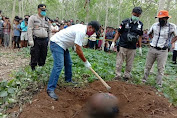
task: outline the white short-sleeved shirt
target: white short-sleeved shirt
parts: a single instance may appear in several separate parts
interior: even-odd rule
[[[67,28],[60,31],[54,35],[52,36],[50,40],[53,42],[54,42],[64,49],[65,50],[69,48],[74,46],[76,44],[80,46],[82,46],[82,43],[87,31],[87,25],[77,24],[75,25],[73,25]]]

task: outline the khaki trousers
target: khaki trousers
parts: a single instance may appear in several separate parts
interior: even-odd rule
[[[130,78],[131,77],[130,73],[133,65],[133,61],[136,53],[136,49],[129,49],[121,47],[120,48],[120,49],[118,53],[117,52],[116,67],[116,77],[120,77],[121,75],[122,66],[125,59],[126,63],[126,68],[124,73],[124,77],[126,78]]]
[[[157,61],[158,73],[157,77],[156,82],[158,85],[162,85],[162,78],[164,74],[165,66],[167,60],[168,54],[168,50],[158,50],[152,47],[150,47],[150,48],[147,55],[146,62],[146,67],[145,67],[143,80],[144,80],[146,81],[149,75],[150,70],[155,61],[156,59]]]

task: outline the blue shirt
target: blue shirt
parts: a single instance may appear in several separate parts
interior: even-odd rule
[[[23,20],[21,24],[21,28],[23,32],[26,32],[28,27],[29,26],[25,26],[25,21]]]
[[[17,26],[14,24],[13,28],[14,28],[14,36],[20,36],[20,24],[17,25]],[[16,26],[18,29],[16,29]],[[19,29],[19,30],[18,29]]]

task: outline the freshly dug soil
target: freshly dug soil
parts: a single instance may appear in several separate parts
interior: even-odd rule
[[[26,105],[22,112],[19,116],[19,118],[86,118],[86,116],[83,116],[85,105],[86,104],[89,97],[96,93],[101,92],[107,92],[104,86],[98,81],[96,81],[84,88],[73,88],[69,87],[65,88],[60,88],[56,89],[56,93],[59,97],[59,101],[54,101],[50,98],[48,96],[46,92],[46,90],[43,90],[33,98],[33,100],[31,104]],[[157,96],[157,91],[154,89],[150,87],[146,86],[138,86],[121,82],[116,81],[112,81],[107,83],[112,87],[111,92],[113,94],[118,98],[120,114],[119,114],[118,118],[177,118],[177,108],[176,108],[170,104],[166,98],[159,94]]]

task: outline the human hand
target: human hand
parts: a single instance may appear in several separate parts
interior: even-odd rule
[[[113,50],[115,46],[115,42],[112,42],[110,49],[111,50]]]
[[[84,64],[86,68],[90,68],[91,66],[91,64],[87,61],[85,62],[84,63]]]

